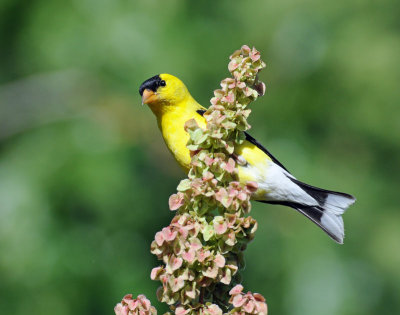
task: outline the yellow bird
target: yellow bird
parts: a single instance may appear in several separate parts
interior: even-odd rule
[[[240,182],[254,181],[258,183],[258,190],[253,194],[252,199],[261,202],[288,206],[297,210],[319,226],[335,241],[342,244],[344,236],[344,229],[343,220],[341,216],[349,206],[355,202],[355,198],[348,194],[318,188],[304,183],[296,179],[271,153],[246,132],[246,141],[235,149],[235,153],[244,163],[238,164],[239,178]],[[167,146],[179,164],[188,172],[191,159],[189,151],[186,146],[189,136],[184,129],[185,122],[194,117],[200,127],[205,128],[206,122],[202,115],[206,109],[195,101],[182,81],[169,74],[161,74],[150,78],[141,84],[139,91],[143,104],[147,104],[156,116],[158,125]]]

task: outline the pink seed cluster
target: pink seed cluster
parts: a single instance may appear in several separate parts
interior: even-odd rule
[[[130,293],[123,298],[121,302],[116,305],[114,309],[116,315],[156,315],[157,313],[156,309],[152,306],[150,302],[144,295],[139,295],[135,300]]]
[[[242,293],[243,289],[243,285],[236,285],[229,293],[231,296],[229,302],[233,305],[234,309],[230,312],[234,315],[250,314],[267,315],[267,305],[263,296],[257,293],[252,294],[251,292],[245,293],[247,294]]]
[[[151,271],[151,279],[160,280],[162,284],[158,292],[158,296],[161,301],[171,305],[178,303],[182,305],[191,305],[191,308],[195,309],[201,306],[201,292],[205,292],[212,286],[218,283],[229,285],[241,264],[237,256],[231,253],[234,247],[239,247],[249,242],[254,236],[257,226],[255,220],[250,217],[240,217],[235,214],[226,213],[225,216],[214,216],[212,220],[208,222],[206,218],[193,216],[188,213],[176,215],[169,226],[157,233],[151,247],[151,252],[166,264],[155,268]]]
[[[247,106],[265,92],[265,84],[258,81],[257,73],[265,67],[258,50],[244,46],[231,55],[228,68],[232,76],[221,81],[221,89],[216,90],[207,111],[203,114],[207,124],[205,129],[200,128],[194,119],[189,120],[184,126],[190,137],[187,146],[191,154],[191,167],[187,179],[182,180],[177,187],[178,192],[170,197],[169,202],[170,209],[177,212],[170,225],[157,232],[151,246],[151,251],[163,264],[153,269],[151,273],[151,279],[160,281],[161,285],[157,292],[158,299],[168,304],[173,312],[178,315],[191,314],[267,314],[267,307],[263,298],[260,294],[242,293],[240,270],[244,267],[243,252],[252,239],[257,228],[257,223],[251,216],[246,216],[251,208],[250,197],[259,188],[256,182],[239,183],[239,168],[247,163],[235,150],[245,141],[245,131],[250,128],[247,119],[251,111]],[[149,311],[140,314],[154,314]]]

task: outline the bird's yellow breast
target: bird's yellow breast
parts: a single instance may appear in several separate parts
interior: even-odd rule
[[[185,122],[192,118],[194,118],[201,128],[206,128],[206,122],[204,118],[198,114],[196,112],[193,108],[189,108],[181,106],[175,106],[174,110],[166,111],[162,117],[159,124],[164,140],[168,148],[174,156],[177,161],[186,172],[189,171],[191,159],[189,151],[186,146],[189,139],[189,134],[184,129]]]

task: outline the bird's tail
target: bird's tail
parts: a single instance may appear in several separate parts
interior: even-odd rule
[[[318,202],[318,205],[305,205],[300,203],[289,201],[278,202],[272,201],[265,201],[268,203],[275,203],[290,206],[298,211],[315,223],[329,235],[332,239],[341,244],[343,244],[344,234],[344,227],[343,220],[341,215],[346,211],[348,207],[354,203],[356,199],[351,195],[344,193],[322,189],[301,182],[293,178],[289,178],[309,195]]]

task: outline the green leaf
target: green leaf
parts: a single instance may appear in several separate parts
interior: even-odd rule
[[[181,180],[181,181],[177,187],[177,190],[180,191],[185,191],[191,188],[191,184],[189,183],[191,183],[189,179],[183,179],[185,180]]]
[[[214,233],[214,229],[212,225],[208,225],[209,224],[205,225],[205,226],[201,232],[202,232],[204,240],[207,241],[211,239],[213,237]]]
[[[199,139],[203,136],[203,130],[199,128],[196,129],[192,132],[190,134],[191,139],[196,143],[198,143]]]

